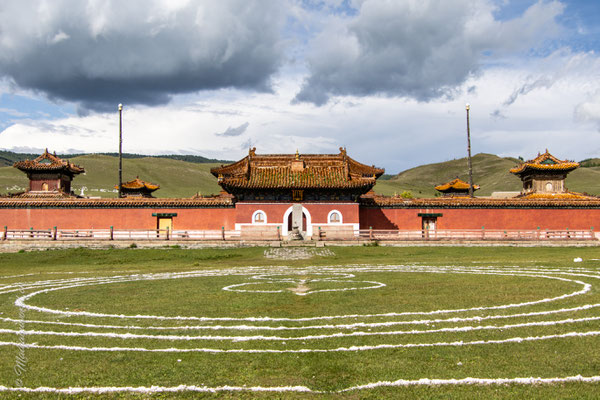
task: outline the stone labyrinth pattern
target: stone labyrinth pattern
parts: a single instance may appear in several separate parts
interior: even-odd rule
[[[599,336],[600,331],[586,329],[586,323],[600,319],[594,311],[600,304],[586,301],[600,276],[599,271],[584,268],[558,269],[542,267],[376,266],[297,267],[255,267],[152,274],[118,274],[111,276],[93,276],[80,272],[67,279],[27,280],[18,283],[0,284],[0,294],[14,302],[3,307],[19,307],[26,310],[27,324],[40,324],[47,329],[16,329],[21,320],[13,318],[0,317],[0,347],[22,347],[28,349],[56,349],[67,352],[104,352],[187,353],[193,352],[214,354],[233,353],[261,354],[360,352],[385,351],[384,349],[482,346],[551,340],[566,340],[579,336]],[[112,283],[227,276],[246,277],[248,281],[284,282],[282,286],[306,283],[306,277],[325,276],[341,284],[330,290],[376,290],[385,286],[385,282],[366,281],[356,278],[356,274],[373,272],[498,275],[565,281],[573,289],[557,296],[520,303],[496,305],[475,305],[470,308],[429,310],[406,312],[394,310],[381,314],[319,315],[301,318],[252,315],[240,318],[203,316],[131,315],[62,310],[30,305],[31,298],[58,290]],[[197,386],[190,383],[177,386],[118,387],[104,386],[59,388],[51,387],[24,388],[0,386],[2,392],[99,393],[124,392],[152,393],[161,392],[194,392],[247,391],[324,393],[304,386],[251,387],[247,386]],[[600,382],[600,376],[571,375],[548,377],[488,377],[455,379],[427,377],[415,380],[376,381],[345,388],[337,392],[364,390],[387,386],[529,384],[571,382]],[[112,345],[101,347],[74,345],[70,340],[82,337],[100,337],[115,341]],[[495,332],[494,338],[474,340],[463,339],[465,332]],[[427,341],[428,334],[439,332],[451,334],[454,339],[446,341]],[[540,329],[539,335],[521,337],[513,331],[524,327]],[[344,345],[336,347],[322,346],[319,342],[332,338],[343,340]],[[565,326],[563,333],[546,334],[542,329],[551,326]],[[223,286],[223,290],[243,290],[248,284]],[[56,321],[57,316],[78,317],[75,322]],[[363,345],[360,338],[377,338],[376,344]],[[37,344],[38,338],[54,338],[53,344]],[[23,334],[27,341],[10,340]],[[15,279],[19,276],[3,276],[0,280]],[[128,340],[135,340],[136,346],[126,346]],[[145,340],[150,341],[144,346],[138,345]],[[406,337],[405,341],[391,340]]]

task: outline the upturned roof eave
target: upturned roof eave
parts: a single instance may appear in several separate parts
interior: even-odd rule
[[[508,171],[516,175],[522,175],[531,172],[563,172],[567,173],[573,171],[579,167],[579,163],[571,163],[568,165],[563,165],[559,164],[551,165],[524,164],[518,167],[513,168]]]

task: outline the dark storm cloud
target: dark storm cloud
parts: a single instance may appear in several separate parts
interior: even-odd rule
[[[342,95],[364,96],[369,95],[400,96],[425,101],[442,97],[451,97],[460,85],[487,60],[520,51],[526,51],[546,37],[556,34],[558,30],[554,18],[564,10],[559,2],[539,2],[531,6],[523,15],[508,21],[497,21],[494,17],[494,4],[485,0],[458,0],[404,1],[364,0],[355,18],[333,18],[327,29],[313,40],[312,49],[307,59],[310,72],[295,100],[320,105],[325,104],[331,96]]]
[[[223,132],[219,133],[215,133],[215,135],[220,136],[228,136],[230,137],[235,136],[239,136],[243,134],[249,126],[249,122],[247,122],[235,128],[233,127],[229,127]]]
[[[167,103],[173,94],[231,87],[263,91],[270,91],[270,77],[278,68],[282,58],[281,31],[285,18],[285,10],[280,1],[223,0],[215,1],[111,1],[55,0],[49,1],[2,2],[0,6],[0,74],[20,87],[42,92],[51,98],[77,102],[84,108],[98,110],[113,110],[118,103],[153,105]]]

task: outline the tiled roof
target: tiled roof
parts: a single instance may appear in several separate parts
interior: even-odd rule
[[[469,183],[465,182],[458,178],[444,184],[436,186],[435,189],[441,192],[444,192],[450,190],[468,191],[469,189]],[[481,186],[473,184],[473,189],[477,191],[480,187]]]
[[[251,188],[296,188],[300,189],[313,188],[347,188],[368,186],[372,186],[375,182],[375,177],[361,178],[363,177],[353,179],[348,177],[343,167],[320,167],[316,166],[311,168],[306,168],[302,171],[292,171],[290,167],[283,167],[251,168],[249,178],[241,177],[236,177],[228,178],[223,180],[224,185]]]
[[[122,186],[125,189],[134,190],[138,190],[145,189],[149,191],[154,191],[160,188],[160,186],[152,183],[146,182],[136,177],[136,179],[123,183]],[[117,185],[115,185],[115,189],[117,189],[120,187]]]
[[[372,166],[368,166],[360,163],[347,156],[345,149],[340,149],[340,154],[284,154],[256,155],[255,149],[251,149],[248,156],[237,162],[227,165],[211,169],[211,173],[217,177],[221,186],[227,189],[243,188],[248,189],[301,189],[322,188],[333,189],[362,188],[365,192],[374,185],[377,178],[383,174],[385,170]]]
[[[393,208],[415,208],[419,209],[452,208],[600,208],[600,198],[593,197],[577,198],[530,198],[526,197],[502,199],[492,198],[447,197],[433,198],[405,199],[406,198],[387,196],[375,196],[373,197],[361,196],[360,201],[361,206],[370,207]]]
[[[231,198],[217,197],[204,197],[177,199],[161,198],[163,199],[140,197],[129,197],[127,198],[103,199],[71,198],[52,198],[48,199],[14,198],[0,198],[0,208],[200,208],[223,207],[233,207],[233,202]]]
[[[61,159],[54,154],[49,153],[47,148],[43,154],[33,160],[28,160],[15,162],[13,166],[24,172],[33,171],[67,171],[72,174],[79,174],[85,172],[84,168],[69,162]]]
[[[521,174],[529,170],[556,171],[567,172],[571,171],[579,167],[579,163],[572,161],[558,159],[549,153],[546,148],[546,152],[542,154],[538,154],[538,156],[532,160],[529,160],[511,169],[510,172],[517,175]]]
[[[53,191],[31,191],[13,194],[8,196],[11,198],[16,198],[37,199],[50,199],[73,198],[77,198],[77,196],[72,195],[59,190],[55,190]]]
[[[570,192],[566,192],[556,193],[545,193],[547,192],[539,193],[531,193],[518,196],[519,198],[528,199],[597,199],[597,198],[585,194],[574,192]]]

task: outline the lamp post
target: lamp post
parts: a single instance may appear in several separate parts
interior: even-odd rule
[[[470,109],[470,105],[468,102],[466,105],[467,131],[468,147],[468,155],[469,189],[469,197],[472,198],[473,196],[473,187],[472,170],[471,149],[470,130],[469,113]]]
[[[122,104],[118,104],[119,118],[119,188],[118,197],[120,198],[124,197],[122,195],[122,111],[123,107]]]

